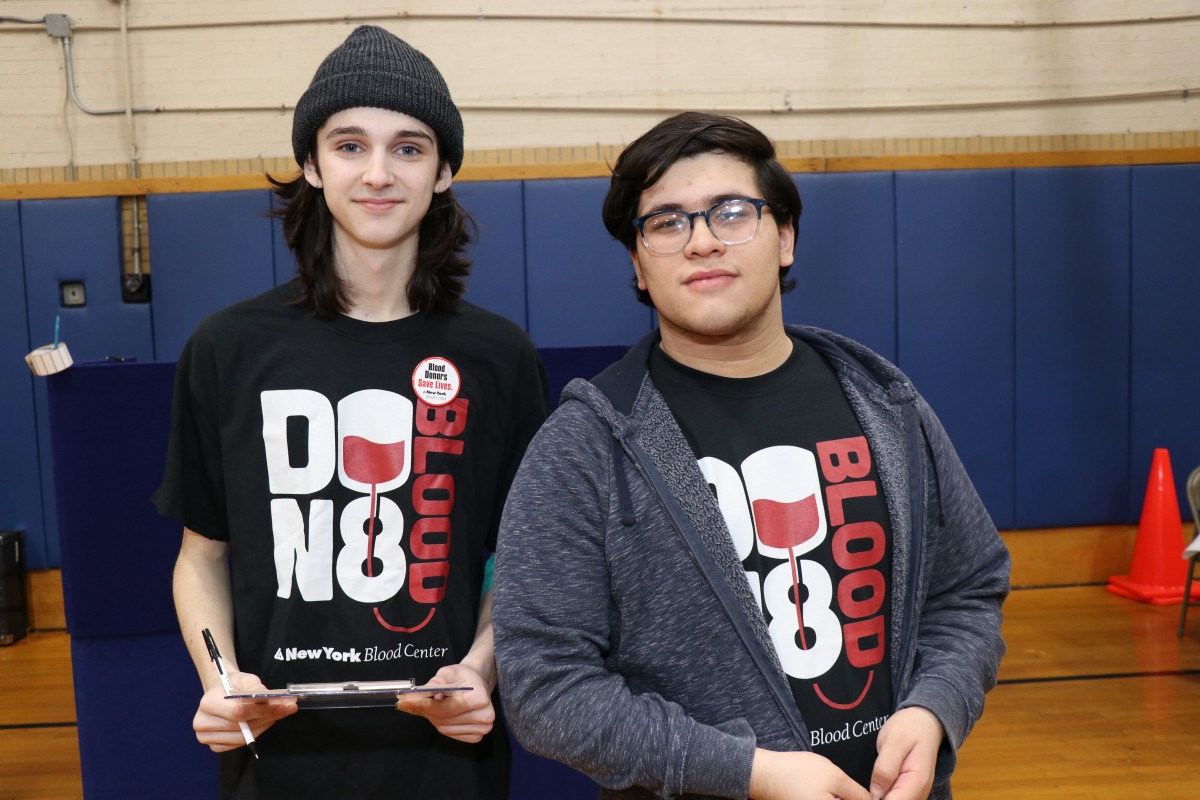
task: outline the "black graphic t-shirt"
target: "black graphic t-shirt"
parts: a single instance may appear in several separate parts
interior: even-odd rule
[[[716,496],[753,591],[759,602],[796,702],[809,729],[812,750],[829,758],[863,786],[868,785],[876,754],[875,736],[892,709],[887,631],[891,617],[891,530],[886,506],[866,440],[829,364],[809,346],[795,339],[792,354],[782,366],[766,375],[744,379],[725,378],[686,368],[656,349],[650,359],[651,377],[668,402]]]
[[[369,323],[342,316],[323,321],[291,303],[296,289],[285,286],[213,314],[194,333],[179,361],[170,447],[162,486],[155,498],[161,511],[208,538],[230,542],[238,665],[275,689],[297,682],[429,679],[443,666],[463,660],[474,638],[486,555],[493,548],[505,496],[528,442],[547,414],[544,371],[529,339],[509,321],[465,303],[460,313],[421,313],[393,322]],[[227,796],[266,797],[406,796],[416,798],[502,797],[507,783],[507,747],[502,726],[481,746],[442,737],[427,721],[386,708],[300,712],[276,724],[259,739],[262,762],[222,767]],[[224,762],[245,757],[240,748]]]

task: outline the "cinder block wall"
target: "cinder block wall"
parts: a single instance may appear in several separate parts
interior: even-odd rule
[[[89,115],[67,98],[63,40],[48,35],[44,23],[0,22],[0,171],[41,166],[127,164],[135,151],[143,163],[286,157],[291,108],[322,57],[359,23],[382,24],[429,54],[442,69],[465,116],[469,150],[621,145],[673,110],[697,108],[718,109],[746,116],[778,140],[905,139],[933,149],[945,138],[1105,135],[1118,136],[1200,129],[1200,103],[1186,101],[1185,90],[1200,90],[1200,19],[1191,0],[1163,0],[1150,6],[1130,0],[930,0],[922,4],[827,0],[802,3],[748,2],[719,9],[659,0],[562,3],[558,0],[411,0],[401,3],[243,0],[130,0],[6,1],[0,11],[10,21],[63,13],[69,19],[75,83],[80,101],[94,111],[126,108],[126,54],[133,114]]]

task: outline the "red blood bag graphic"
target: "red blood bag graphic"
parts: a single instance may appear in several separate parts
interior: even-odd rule
[[[391,443],[377,443],[358,436],[348,435],[343,440],[343,472],[353,480],[374,485],[387,481],[403,472],[406,459],[406,443],[402,441]]]
[[[377,511],[377,485],[388,481],[403,472],[405,464],[405,441],[385,444],[373,442],[358,436],[348,435],[342,441],[342,472],[351,479],[371,486],[371,499],[366,566],[367,577],[374,576],[374,536]]]
[[[411,470],[410,452],[413,427],[413,409],[411,401],[399,395],[379,390],[364,390],[348,396],[338,403],[338,430],[340,447],[339,474],[343,485],[370,494],[370,507],[366,533],[367,537],[365,558],[362,571],[367,580],[378,579],[376,549],[379,494],[405,484]],[[376,606],[374,613],[381,625],[392,630],[413,630],[421,628],[429,618],[413,629],[398,628],[386,622]],[[394,570],[404,570],[403,562],[394,565]]]
[[[742,472],[752,510],[760,552],[771,557],[788,559],[791,568],[794,603],[801,649],[808,649],[803,613],[802,578],[798,557],[822,543],[826,534],[826,523],[823,505],[820,501],[820,484],[815,458],[808,450],[789,446],[777,446],[758,451],[743,461]]]

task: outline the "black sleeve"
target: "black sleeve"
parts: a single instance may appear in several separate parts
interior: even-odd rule
[[[211,539],[227,541],[230,537],[224,489],[224,476],[215,401],[211,394],[206,398],[201,390],[216,385],[215,363],[210,351],[194,336],[186,345],[177,365],[174,387],[171,428],[162,483],[152,499],[160,514],[179,520],[186,527]]]

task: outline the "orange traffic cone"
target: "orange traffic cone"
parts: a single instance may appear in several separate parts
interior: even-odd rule
[[[1110,577],[1107,589],[1111,593],[1155,605],[1168,605],[1182,602],[1188,562],[1180,558],[1185,545],[1180,512],[1167,449],[1159,448],[1154,450],[1145,499],[1142,511],[1129,574]],[[1200,599],[1200,585],[1193,585],[1192,599]]]

